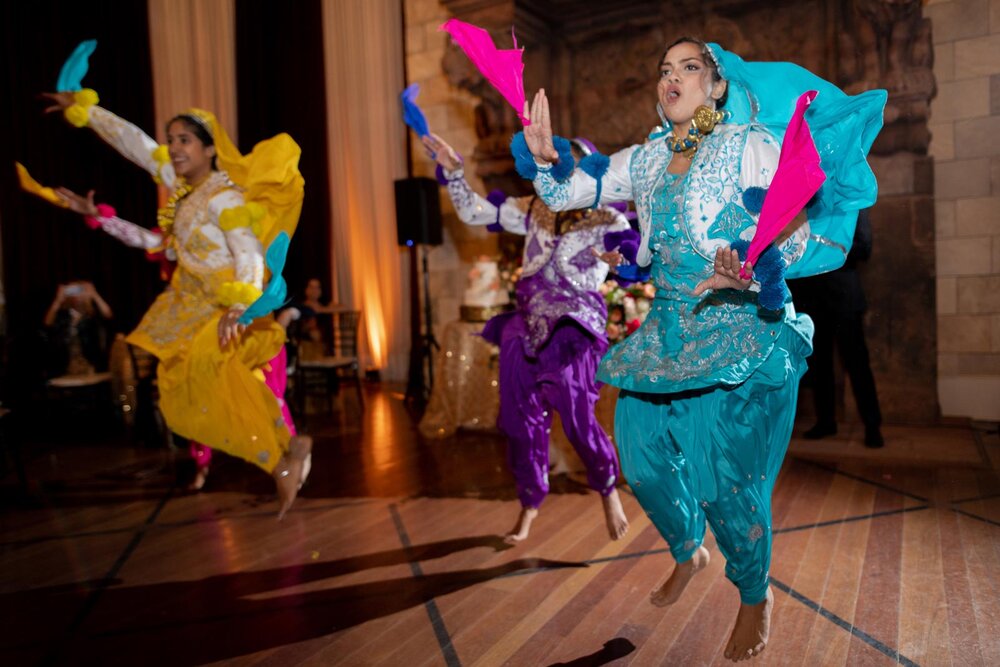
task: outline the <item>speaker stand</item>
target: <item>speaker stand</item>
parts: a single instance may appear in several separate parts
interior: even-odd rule
[[[410,246],[410,267],[411,347],[408,383],[406,395],[407,400],[424,406],[429,399],[434,382],[433,361],[433,351],[441,349],[433,333],[432,309],[429,286],[429,272],[426,246],[420,254],[417,243]],[[420,292],[418,284],[417,255],[421,255],[421,268],[423,287],[423,312],[424,330],[421,332],[420,299]]]

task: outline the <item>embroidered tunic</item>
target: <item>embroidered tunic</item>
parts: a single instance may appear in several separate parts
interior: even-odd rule
[[[531,197],[509,198],[497,207],[471,190],[460,169],[446,174],[449,193],[461,220],[469,225],[487,225],[498,221],[506,231],[525,236],[522,277],[517,286],[517,302],[528,329],[528,336],[524,343],[527,354],[534,356],[546,342],[559,321],[564,318],[572,319],[599,340],[606,341],[605,329],[607,317],[606,303],[597,288],[607,279],[608,265],[593,256],[592,249],[604,252],[603,240],[607,234],[629,230],[628,220],[617,210],[604,206],[594,210],[578,211],[560,218],[541,201]],[[489,338],[491,326],[483,334]]]
[[[693,287],[712,274],[715,250],[739,239],[750,240],[756,230],[754,217],[743,207],[742,192],[751,187],[768,187],[781,147],[767,131],[755,126],[720,126],[703,141],[688,173],[680,177],[666,172],[672,155],[663,137],[629,148],[613,155],[604,185],[605,197],[634,198],[639,216],[642,239],[636,262],[649,266],[657,291],[648,316],[638,331],[611,350],[602,364],[597,378],[626,390],[657,393],[671,393],[744,382],[772,351],[781,324],[797,322],[790,301],[782,313],[760,309],[754,291],[723,290],[695,297]],[[540,170],[535,184],[541,197],[550,203],[568,207],[594,198],[594,180],[577,172],[568,183],[557,183],[546,170]],[[789,265],[803,255],[808,235],[808,224],[798,228],[779,248]]]

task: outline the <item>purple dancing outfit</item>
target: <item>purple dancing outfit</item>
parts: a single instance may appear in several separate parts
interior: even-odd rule
[[[586,467],[589,485],[604,497],[614,491],[619,470],[614,447],[593,413],[601,385],[595,379],[597,367],[608,346],[605,332],[607,309],[598,288],[607,277],[609,267],[594,256],[590,249],[605,251],[604,236],[631,230],[626,217],[609,207],[558,214],[549,210],[539,198],[507,198],[498,207],[476,194],[468,185],[461,168],[445,174],[449,194],[462,222],[472,225],[498,224],[506,231],[526,236],[522,277],[517,286],[517,311],[492,318],[483,329],[483,337],[500,347],[499,368],[500,407],[497,425],[508,438],[508,460],[522,506],[537,509],[549,490],[549,435],[554,410],[559,412],[566,435]]]

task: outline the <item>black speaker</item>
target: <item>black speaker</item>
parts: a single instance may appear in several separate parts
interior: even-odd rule
[[[442,226],[439,195],[439,186],[435,179],[423,177],[413,177],[395,181],[395,194],[397,233],[398,244],[409,246],[416,244],[437,245],[442,244]]]

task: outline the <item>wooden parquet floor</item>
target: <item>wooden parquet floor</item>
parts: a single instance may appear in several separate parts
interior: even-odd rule
[[[333,416],[313,419],[308,426],[316,438],[314,474],[287,520],[276,523],[270,479],[232,458],[219,462],[202,494],[182,493],[171,455],[110,442],[84,446],[70,441],[42,444],[28,453],[28,495],[4,478],[0,549],[0,664],[7,665],[427,665],[726,665],[721,654],[737,609],[738,593],[724,577],[724,561],[709,537],[712,563],[694,579],[679,604],[665,610],[650,606],[647,595],[673,567],[664,544],[624,486],[622,499],[633,526],[624,540],[608,541],[597,496],[572,477],[557,479],[526,544],[506,549],[498,537],[513,523],[517,509],[499,435],[469,432],[441,441],[423,441],[397,393],[373,389],[362,415],[346,396]],[[772,578],[775,600],[771,642],[757,665],[999,665],[1000,657],[1000,442],[993,424],[969,428],[886,428],[887,448],[870,456],[848,436],[815,445],[796,440],[775,490]]]

